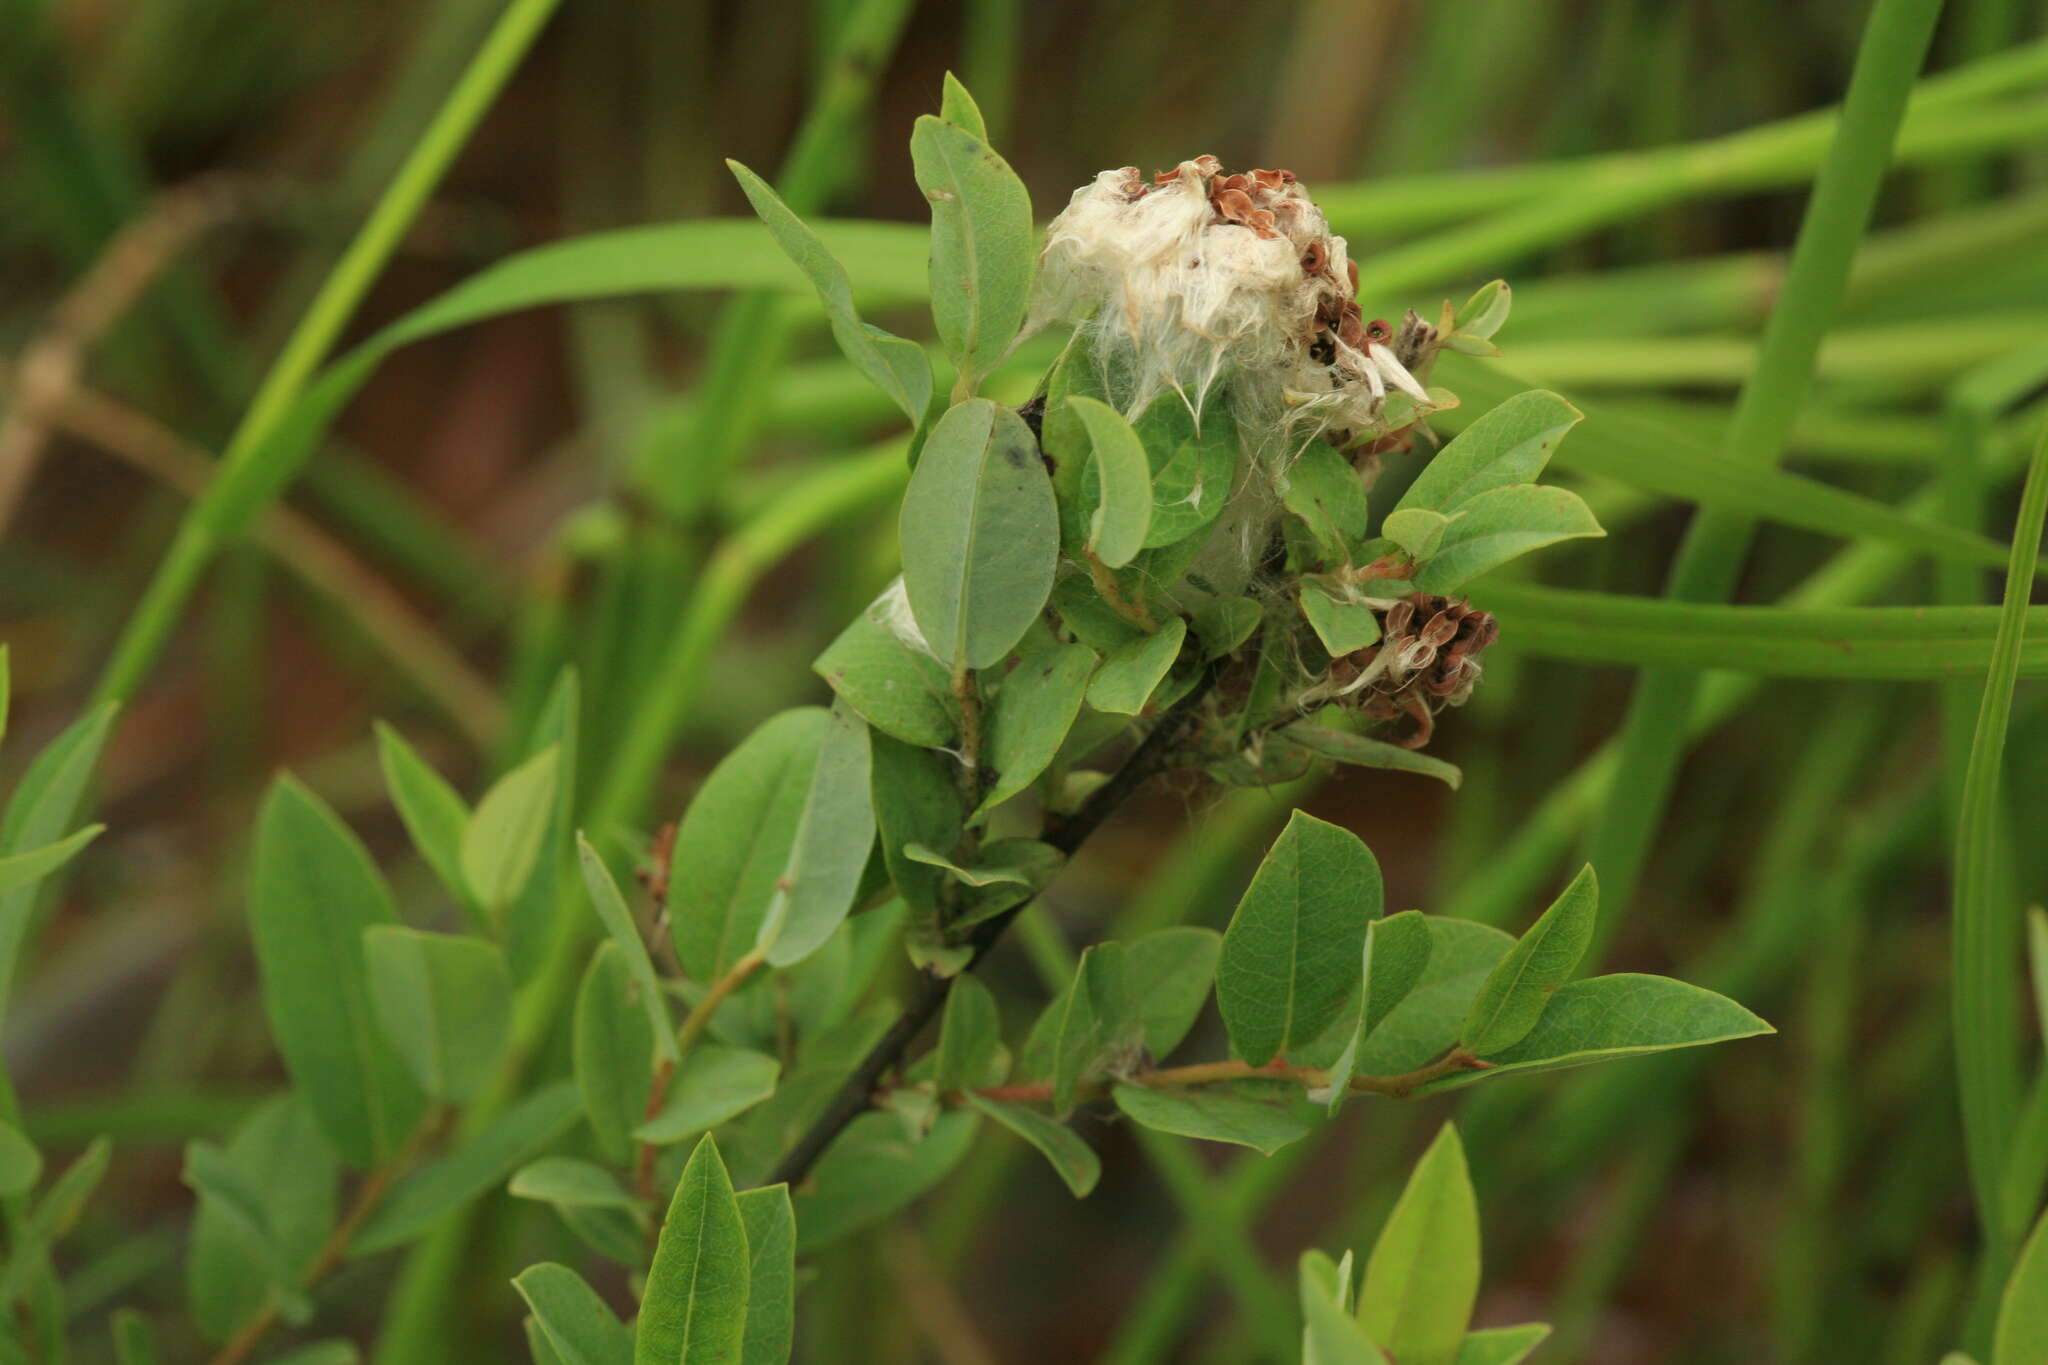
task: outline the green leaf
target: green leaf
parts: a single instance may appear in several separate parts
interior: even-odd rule
[[[469,808],[454,788],[423,760],[399,732],[379,720],[375,727],[381,765],[387,789],[412,843],[442,883],[465,907],[474,906],[475,899],[462,871],[461,850],[464,832],[471,819]]]
[[[1433,511],[1446,517],[1467,507],[1477,496],[1506,486],[1534,484],[1562,439],[1584,415],[1554,392],[1535,390],[1512,396],[1479,416],[1425,465],[1382,526],[1382,535],[1401,541],[1395,529],[1397,519],[1415,511]],[[1411,550],[1417,559],[1428,556]]]
[[[556,1156],[531,1162],[514,1173],[508,1184],[508,1192],[515,1197],[577,1208],[611,1208],[629,1210],[639,1207],[641,1201],[629,1192],[610,1169],[587,1160]]]
[[[4,741],[9,719],[11,700],[11,651],[6,643],[0,641],[0,741]]]
[[[985,143],[989,141],[984,118],[978,106],[966,88],[949,70],[944,76],[942,86],[941,118]]]
[[[1349,563],[1353,545],[1365,537],[1369,513],[1364,487],[1349,461],[1326,443],[1315,440],[1287,469],[1283,499],[1285,506],[1305,523],[1327,563]]]
[[[634,1136],[641,1141],[661,1144],[672,1143],[708,1130],[760,1103],[773,1093],[782,1068],[777,1058],[748,1049],[701,1042],[685,1056],[672,1078],[660,1112],[634,1129]]]
[[[547,693],[523,752],[533,758],[553,747],[558,753],[553,799],[538,844],[537,866],[500,916],[502,942],[517,980],[525,983],[541,970],[555,941],[560,908],[572,893],[576,873],[573,850],[581,702],[579,679],[573,666],[564,666]]]
[[[350,1256],[365,1256],[412,1241],[477,1197],[489,1193],[567,1134],[581,1114],[577,1088],[566,1079],[533,1091],[467,1141],[400,1182],[364,1226],[350,1248]]]
[[[1187,1137],[1247,1146],[1268,1156],[1306,1135],[1311,1125],[1296,1106],[1279,1104],[1220,1086],[1171,1089],[1119,1084],[1112,1091],[1116,1105],[1126,1116],[1148,1128]]]
[[[2033,997],[2036,1021],[2042,1037],[2048,1038],[2048,910],[2040,906],[2029,907],[2026,918],[2027,927],[2026,931],[2030,985]]]
[[[330,1339],[312,1343],[273,1358],[267,1365],[361,1365],[361,1355],[353,1342],[340,1339]]]
[[[1386,517],[1381,526],[1381,535],[1394,543],[1413,560],[1420,561],[1426,560],[1435,553],[1451,520],[1440,512],[1420,507],[1397,510]]]
[[[426,932],[395,925],[375,925],[364,931],[363,945],[372,1002],[386,1041],[404,1060],[423,1090],[437,1100],[460,1102],[475,1097],[492,1077],[510,1038],[513,981],[502,949],[482,939]]]
[[[248,906],[267,1013],[288,1073],[344,1159],[364,1168],[394,1153],[421,1113],[425,1097],[376,1025],[362,945],[364,930],[397,919],[387,889],[364,848],[325,804],[292,778],[275,781],[259,816]]]
[[[48,1246],[69,1233],[83,1212],[86,1204],[105,1176],[112,1154],[111,1141],[103,1135],[96,1138],[52,1181],[30,1215],[28,1232],[21,1240]]]
[[[1535,1027],[1553,993],[1576,976],[1598,924],[1598,882],[1591,864],[1585,867],[1491,972],[1472,1003],[1461,1032],[1461,1042],[1482,1059],[1515,1045]]]
[[[923,749],[951,746],[958,730],[947,665],[932,654],[910,617],[903,586],[900,579],[847,627],[817,659],[812,668],[876,730]]]
[[[1098,1182],[1101,1172],[1100,1158],[1072,1129],[1037,1110],[1024,1105],[993,1100],[971,1092],[966,1098],[969,1105],[996,1121],[1035,1147],[1048,1161],[1076,1198],[1085,1198]]]
[[[1032,880],[1030,873],[1022,868],[988,865],[963,867],[921,843],[911,842],[904,845],[903,854],[909,860],[940,869],[968,887],[978,889],[1007,884],[1029,887]]]
[[[488,914],[498,916],[525,887],[537,863],[555,805],[560,749],[551,745],[503,776],[488,790],[465,825],[460,844],[460,862],[464,879]]]
[[[1249,640],[1263,619],[1264,611],[1257,601],[1245,596],[1213,601],[1196,610],[1191,619],[1191,627],[1201,644],[1207,657],[1215,658],[1234,653]]]
[[[691,289],[730,288],[804,290],[808,283],[757,222],[730,218],[590,234],[514,255],[480,272],[382,330],[328,366],[245,463],[252,474],[225,483],[202,507],[202,524],[217,535],[231,535],[246,527],[248,518],[296,473],[329,425],[387,355],[411,342],[507,313],[564,302]],[[927,294],[927,233],[906,224],[818,222],[812,227],[835,256],[862,262],[863,289],[901,302]]]
[[[1281,727],[1276,733],[1316,754],[1346,765],[1412,773],[1438,779],[1456,791],[1462,781],[1462,771],[1456,765],[1398,745],[1332,728],[1311,719],[1303,719]]]
[[[792,1205],[787,1184],[743,1190],[736,1196],[749,1248],[749,1290],[741,1365],[784,1365],[789,1360],[794,1339],[795,1263],[796,1232]]]
[[[1479,288],[1454,315],[1454,331],[1483,340],[1492,338],[1507,320],[1512,302],[1512,291],[1505,281],[1496,279]]]
[[[770,967],[788,967],[816,952],[846,918],[859,892],[875,839],[876,824],[871,791],[871,748],[869,727],[850,706],[838,702],[830,712],[785,868],[777,881],[757,939]]]
[[[1604,536],[1604,532],[1579,495],[1561,487],[1521,484],[1497,488],[1473,497],[1461,507],[1459,515],[1448,525],[1435,555],[1413,578],[1419,590],[1434,593],[1450,593],[1500,565],[1539,548],[1566,539]]]
[[[1468,1334],[1460,1346],[1455,1365],[1518,1365],[1550,1335],[1551,1329],[1548,1324],[1534,1323],[1475,1331]]]
[[[701,982],[717,981],[754,945],[795,842],[830,717],[821,707],[786,710],[764,723],[715,767],[688,807],[678,829],[673,850],[674,867],[688,871],[671,879],[668,910],[682,969]]]
[[[1099,1073],[1105,1064],[1141,1041],[1142,1028],[1126,973],[1125,945],[1106,941],[1084,949],[1073,980],[1060,1006],[1054,1041],[1052,1074],[1054,1111],[1063,1115],[1076,1104],[1079,1086]]]
[[[1188,629],[1184,618],[1172,617],[1158,630],[1108,654],[1086,691],[1088,704],[1101,712],[1123,715],[1141,715],[1178,657]]]
[[[1478,1208],[1456,1129],[1447,1123],[1419,1162],[1385,1224],[1367,1262],[1359,1303],[1359,1319],[1366,1332],[1404,1365],[1454,1365],[1478,1293],[1481,1265]]]
[[[974,1114],[955,1110],[942,1114],[921,1141],[909,1137],[901,1120],[891,1114],[871,1111],[852,1122],[819,1159],[805,1188],[793,1194],[799,1252],[809,1252],[897,1213],[946,1176],[967,1152],[978,1121]]]
[[[257,1182],[249,1170],[230,1160],[222,1150],[208,1143],[195,1141],[187,1145],[182,1180],[233,1232],[248,1255],[247,1265],[261,1301],[273,1305],[288,1321],[303,1322],[310,1316],[311,1306],[300,1285],[299,1273],[273,1227],[269,1202],[270,1192]]]
[[[1653,975],[1613,974],[1573,982],[1556,991],[1534,1029],[1514,1046],[1488,1057],[1491,1069],[1457,1073],[1429,1083],[1417,1093],[1449,1089],[1475,1080],[1514,1072],[1562,1068],[1633,1055],[1725,1041],[1775,1032],[1771,1026],[1735,1002],[1703,988]]]
[[[1224,938],[1216,976],[1217,1000],[1235,1052],[1252,1066],[1262,1065],[1279,1053],[1315,1038],[1336,1016],[1356,980],[1367,923],[1380,915],[1383,892],[1379,868],[1369,849],[1350,832],[1297,811],[1266,856],[1237,907]]]
[[[271,1099],[249,1114],[226,1147],[226,1164],[254,1194],[239,1210],[202,1187],[184,1264],[188,1298],[194,1321],[209,1340],[224,1343],[271,1301],[273,1283],[293,1290],[336,1224],[339,1164],[310,1107],[298,1094]],[[260,1209],[251,1223],[247,1202]]]
[[[1066,399],[1087,432],[1091,443],[1091,464],[1096,474],[1097,496],[1085,544],[1085,550],[1111,569],[1125,566],[1145,547],[1153,512],[1152,473],[1146,449],[1132,426],[1112,407],[1098,399],[1080,394]]]
[[[876,735],[872,745],[872,793],[883,855],[892,883],[915,912],[935,920],[940,910],[945,871],[909,856],[905,851],[911,845],[950,850],[958,843],[965,821],[959,789],[936,754]]]
[[[1359,994],[1350,1022],[1348,1040],[1330,1070],[1325,1101],[1330,1113],[1335,1114],[1347,1096],[1362,1047],[1377,1027],[1420,983],[1433,955],[1434,940],[1426,917],[1414,910],[1373,920],[1367,926]]]
[[[1025,321],[1038,249],[1028,192],[1007,163],[971,131],[927,114],[916,121],[910,142],[915,179],[932,207],[931,268],[932,312],[940,337],[962,374],[966,390],[1000,361]]]
[[[905,587],[914,619],[933,652],[956,669],[989,667],[1005,657],[1036,619],[1051,592],[1060,543],[1052,488],[1032,432],[1013,411],[976,398],[951,408],[934,426],[903,498],[900,526]]]
[[[1491,969],[1514,944],[1513,937],[1491,926],[1437,916],[1424,916],[1431,938],[1430,956],[1421,977],[1405,998],[1388,1012],[1360,1047],[1356,1065],[1360,1074],[1400,1074],[1436,1058],[1455,1043],[1472,1000]]]
[[[976,821],[1032,784],[1054,759],[1078,715],[1099,657],[1083,644],[1060,645],[1026,656],[1004,679],[989,712],[984,761],[997,775],[973,817]]]
[[[1351,1270],[1348,1252],[1343,1265],[1333,1264],[1323,1252],[1313,1250],[1303,1253],[1299,1265],[1299,1291],[1304,1321],[1302,1365],[1390,1365],[1384,1354],[1369,1338],[1348,1309]]]
[[[1381,635],[1379,619],[1369,604],[1342,600],[1332,595],[1318,578],[1310,576],[1299,585],[1299,599],[1302,612],[1327,652],[1335,659],[1377,643]]]
[[[34,1188],[40,1178],[43,1166],[42,1156],[30,1140],[13,1124],[0,1120],[0,1199],[24,1195]]]
[[[729,1365],[742,1356],[750,1291],[749,1249],[743,1217],[716,1142],[708,1135],[699,1141],[682,1174],[663,1224],[643,1300],[634,1341],[634,1365]]]
[[[14,856],[58,841],[68,830],[118,708],[110,702],[95,709],[63,731],[42,750],[24,772],[0,818],[0,856]],[[36,887],[28,884],[0,894],[0,1018],[4,1018],[16,971],[35,907]]]
[[[582,1103],[600,1151],[615,1161],[625,1161],[631,1153],[631,1130],[643,1119],[651,1084],[656,1037],[633,999],[644,989],[624,964],[624,956],[616,941],[606,941],[593,955],[579,988],[572,1029],[573,1072]],[[657,1036],[671,1037],[667,1029]]]
[[[952,984],[942,1016],[934,1082],[941,1091],[965,1090],[1001,1084],[1010,1066],[1001,1041],[1000,1020],[994,998],[985,985],[971,975],[963,975]]]
[[[923,420],[934,388],[930,362],[922,346],[865,324],[860,318],[846,272],[814,231],[804,224],[768,184],[742,164],[729,158],[726,162],[757,214],[793,263],[809,278],[824,308],[836,343],[851,364],[901,408],[914,426]]]
[[[1178,926],[1152,932],[1122,945],[1123,975],[1146,1052],[1156,1061],[1166,1059],[1188,1035],[1207,1000],[1215,978],[1223,937],[1209,928]]]
[[[121,1308],[112,1315],[111,1328],[114,1340],[117,1365],[159,1365],[160,1357],[154,1332],[149,1319],[137,1309]],[[4,715],[4,678],[0,678],[0,715]],[[0,672],[4,672],[4,660],[0,660]]]
[[[63,839],[23,852],[0,858],[0,895],[22,889],[32,889],[35,884],[67,862],[105,829],[104,824],[95,824],[80,829]]]
[[[559,1264],[543,1263],[528,1267],[511,1282],[527,1304],[547,1343],[563,1365],[633,1365],[633,1334],[575,1271]]]
[[[617,952],[617,961],[646,1016],[652,1048],[666,1061],[679,1060],[673,1023],[638,925],[607,864],[579,830],[576,839],[579,861],[587,892]]]
[[[1216,520],[1230,499],[1236,480],[1240,455],[1237,425],[1228,415],[1226,403],[1212,403],[1198,427],[1181,394],[1169,393],[1156,400],[1134,425],[1152,461],[1153,510],[1146,548],[1161,548],[1182,543]]]
[[[2048,1214],[2044,1214],[2026,1241],[2004,1289],[1996,1322],[1991,1365],[2028,1365],[2048,1359]]]
[[[1548,588],[1491,581],[1473,596],[1479,605],[1513,622],[1515,648],[1539,655],[1581,662],[1692,669],[1723,669],[1764,676],[1851,679],[1944,679],[1983,673],[1990,662],[1999,609],[1991,607],[1875,607],[1818,609],[1701,605],[1591,591]],[[2030,607],[2018,663],[2021,677],[2048,677],[2048,606]]]

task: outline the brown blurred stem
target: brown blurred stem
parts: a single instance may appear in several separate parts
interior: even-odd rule
[[[765,1183],[799,1184],[836,1136],[867,1108],[880,1078],[898,1064],[911,1044],[943,1006],[955,978],[922,972],[908,1005],[842,1085],[820,1117],[783,1158]],[[1050,827],[1043,840],[1070,857],[1145,782],[1170,768],[1195,712],[1216,682],[1216,670],[1211,666],[1192,689],[1166,713],[1113,777],[1096,790],[1079,810]],[[974,927],[966,943],[973,951],[965,971],[975,971],[1009,926],[1032,902],[1026,901]]]
[[[441,1129],[449,1112],[437,1105],[424,1115],[395,1154],[368,1173],[350,1206],[299,1280],[300,1289],[310,1290],[340,1266],[357,1234],[395,1182],[410,1170],[419,1155]],[[276,1324],[279,1314],[275,1297],[209,1360],[209,1365],[242,1365]]]
[[[234,216],[245,200],[233,181],[210,177],[161,193],[145,212],[114,236],[89,269],[53,308],[47,329],[19,353],[14,405],[0,420],[0,534],[4,532],[31,480],[56,422],[55,415],[75,389],[91,349],[200,234]]]

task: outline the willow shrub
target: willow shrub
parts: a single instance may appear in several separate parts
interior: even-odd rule
[[[1463,586],[1516,557],[1600,529],[1576,495],[1538,480],[1579,414],[1550,392],[1509,397],[1432,453],[1427,418],[1457,401],[1428,380],[1442,350],[1489,354],[1510,307],[1506,285],[1397,325],[1365,319],[1344,249],[1293,175],[1193,159],[1153,178],[1113,170],[1081,190],[1040,241],[1024,187],[991,147],[967,92],[950,81],[941,115],[918,120],[910,153],[932,211],[932,317],[955,374],[940,383],[923,348],[862,321],[847,272],[764,182],[734,167],[758,213],[822,298],[841,350],[917,424],[900,525],[902,577],[815,661],[832,701],[773,716],[717,765],[667,840],[575,829],[576,683],[560,680],[525,758],[471,804],[388,728],[378,735],[392,803],[451,904],[400,907],[361,842],[308,788],[280,779],[258,816],[248,906],[269,1024],[292,1084],[222,1145],[192,1144],[183,1171],[197,1198],[188,1265],[191,1316],[225,1362],[247,1358],[276,1326],[316,1320],[309,1289],[351,1259],[413,1243],[495,1190],[548,1206],[593,1257],[622,1265],[641,1302],[623,1323],[574,1268],[535,1264],[516,1278],[536,1362],[776,1362],[792,1351],[800,1258],[898,1212],[946,1177],[987,1123],[1038,1149],[1078,1199],[1096,1186],[1101,1163],[1069,1121],[1080,1111],[1271,1155],[1351,1102],[1376,1102],[1770,1031],[1735,1001],[1661,976],[1589,973],[1599,889],[1588,866],[1516,937],[1481,924],[1388,907],[1374,853],[1348,830],[1297,811],[1270,848],[1223,934],[1183,926],[1086,947],[1068,983],[1022,1035],[974,969],[1112,812],[1150,783],[1268,786],[1337,763],[1393,785],[1459,779],[1425,749],[1441,716],[1482,684],[1483,653],[1506,622],[1469,607]],[[1480,1281],[1479,1209],[1454,1129],[1425,1154],[1362,1269],[1311,1251],[1300,1264],[1305,1360],[1423,1365],[1515,1361],[1538,1345],[1543,1327],[1467,1330]],[[60,1331],[50,1256],[107,1160],[103,1143],[50,1181],[18,1128],[0,1125],[0,1182],[16,1230],[6,1289],[35,1331]],[[0,923],[23,926],[35,885],[94,834],[62,830],[107,729],[103,710],[55,741],[8,807]],[[978,384],[1028,328],[1072,331],[1036,398],[1016,409],[977,395]],[[1373,475],[1396,459],[1422,465],[1398,503],[1374,507]],[[1228,1048],[1192,1057],[1184,1046],[1213,996]],[[905,1002],[874,987],[897,952],[916,968]],[[149,1359],[146,1324],[119,1320],[124,1356]],[[571,1018],[530,1018],[534,1000],[573,999]]]

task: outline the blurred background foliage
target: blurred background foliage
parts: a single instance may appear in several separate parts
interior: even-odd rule
[[[424,897],[378,775],[369,721],[389,717],[470,787],[505,761],[564,661],[583,674],[586,783],[635,746],[669,754],[640,829],[674,817],[709,764],[774,709],[826,695],[806,664],[892,573],[900,422],[837,356],[810,302],[693,292],[521,312],[409,345],[381,366],[278,514],[220,559],[102,765],[105,835],[59,907],[16,992],[5,1055],[46,1150],[110,1131],[121,1155],[70,1250],[73,1314],[180,1298],[178,1143],[223,1132],[276,1078],[242,925],[243,862],[254,799],[285,763],[325,794]],[[1260,3],[581,0],[563,6],[370,292],[347,336],[359,338],[510,251],[597,229],[747,213],[720,157],[770,170],[808,138],[805,213],[923,222],[903,139],[955,69],[1046,217],[1105,166],[1164,167],[1200,153],[1300,173],[1362,262],[1367,316],[1423,310],[1498,274],[1518,288],[1505,366],[1588,407],[1577,443],[1604,439],[1645,482],[1570,473],[1614,534],[1541,557],[1548,582],[1654,596],[1690,516],[1659,464],[1721,439],[1826,138],[1801,116],[1840,99],[1867,6],[1770,0],[1264,0]],[[1022,1146],[996,1130],[914,1218],[830,1252],[803,1298],[804,1358],[829,1362],[1243,1361],[1273,1336],[1298,1248],[1366,1246],[1426,1135],[1455,1111],[1471,1148],[1490,1261],[1480,1323],[1552,1317],[1561,1333],[1538,1359],[1610,1362],[1928,1362],[1962,1335],[1976,1241],[1954,1095],[1947,971],[1950,816],[1980,684],[1721,680],[1606,960],[1724,989],[1779,1024],[1779,1039],[1406,1107],[1367,1105],[1272,1161],[1225,1159],[1104,1126],[1105,1180],[1077,1206]],[[75,713],[260,372],[502,7],[498,0],[5,0],[0,9],[0,632],[14,646],[16,763]],[[2048,334],[2048,15],[2030,0],[1952,0],[1930,69],[1967,76],[1915,107],[1787,465],[1834,486],[2005,538],[2024,423],[1982,376]],[[1485,686],[1436,743],[1468,773],[1463,792],[1354,774],[1303,798],[1378,851],[1391,903],[1521,925],[1544,904],[1598,820],[1631,673],[1521,650],[1507,596]],[[989,969],[1022,1026],[1043,991],[1030,957],[1175,921],[1220,925],[1288,801],[1188,789],[1143,803],[1055,885],[1048,917]],[[1996,601],[1989,574],[1772,524],[1746,560],[1738,600],[1771,603],[1832,572],[1816,603]],[[545,1253],[547,1230],[502,1208],[470,1272],[473,1341],[507,1341],[506,1275]],[[2048,800],[2048,708],[2022,684],[2006,763],[2014,828],[2037,831]],[[334,1290],[368,1333],[389,1266],[366,1262]],[[917,316],[856,253],[845,262],[892,329]],[[2011,886],[2048,882],[2048,841],[2012,840]],[[1049,351],[1022,353],[995,391],[1023,399]],[[663,658],[678,630],[702,641],[679,693]]]

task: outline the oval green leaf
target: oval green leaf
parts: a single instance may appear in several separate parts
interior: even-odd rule
[[[365,1167],[395,1152],[421,1112],[425,1097],[376,1024],[363,950],[364,930],[397,921],[389,894],[362,844],[319,798],[289,776],[275,782],[259,816],[250,888],[249,911],[266,1010],[287,1071],[345,1160]]]
[[[1262,1065],[1281,1052],[1312,1040],[1330,1024],[1357,983],[1367,922],[1380,915],[1383,895],[1379,866],[1368,848],[1350,832],[1297,810],[1266,856],[1232,916],[1223,943],[1216,976],[1217,998],[1234,1051],[1253,1066]]]
[[[1598,921],[1598,882],[1590,863],[1582,870],[1490,973],[1471,1005],[1460,1035],[1465,1048],[1482,1058],[1507,1049],[1527,1035],[1541,1017],[1552,994],[1574,977],[1591,943]]]
[[[703,983],[720,979],[738,958],[753,948],[794,846],[828,723],[828,713],[820,707],[787,710],[767,721],[717,765],[689,805],[673,843],[674,867],[688,871],[671,879],[669,909],[678,956],[685,971]]]
[[[697,1146],[684,1169],[660,1233],[635,1334],[634,1365],[728,1365],[742,1357],[750,1289],[749,1251],[744,1222],[724,1163],[714,1140],[708,1134]]]
[[[1091,438],[1091,463],[1096,475],[1097,504],[1092,515],[1084,548],[1107,566],[1115,569],[1127,565],[1144,547],[1151,523],[1153,499],[1151,469],[1146,450],[1134,429],[1117,411],[1098,398],[1076,395],[1066,400]]]
[[[542,1263],[529,1267],[512,1281],[515,1288],[527,1304],[550,1348],[564,1365],[631,1365],[633,1358],[633,1334],[579,1275],[560,1264]]]
[[[951,408],[932,429],[903,499],[900,526],[905,587],[915,621],[932,651],[955,669],[988,667],[1003,659],[1035,621],[1051,592],[1059,549],[1057,514],[1050,481],[1029,427],[1011,410],[976,398]]]
[[[984,762],[997,773],[973,818],[980,819],[1003,802],[1025,790],[1051,764],[1079,714],[1099,657],[1083,644],[1058,645],[1027,656],[1002,680],[1001,688],[990,708]]]
[[[1478,1209],[1457,1130],[1447,1123],[1419,1162],[1385,1224],[1367,1263],[1359,1301],[1359,1319],[1366,1332],[1404,1365],[1454,1365],[1478,1292],[1481,1266]]]
[[[505,956],[495,944],[475,938],[425,932],[397,925],[376,925],[364,931],[363,948],[373,1006],[386,1040],[405,1061],[419,1085],[434,1099],[459,1102],[475,1097],[489,1080],[504,1053],[511,1022],[513,982]]]
[[[460,862],[464,879],[488,914],[499,915],[525,887],[537,863],[555,806],[560,749],[553,744],[507,773],[488,790],[464,827],[460,847]]]
[[[915,179],[932,207],[930,273],[933,317],[940,337],[960,370],[966,391],[1002,359],[1026,319],[1036,261],[1036,237],[1028,192],[1009,165],[972,131],[928,114],[917,119],[910,142]]]

